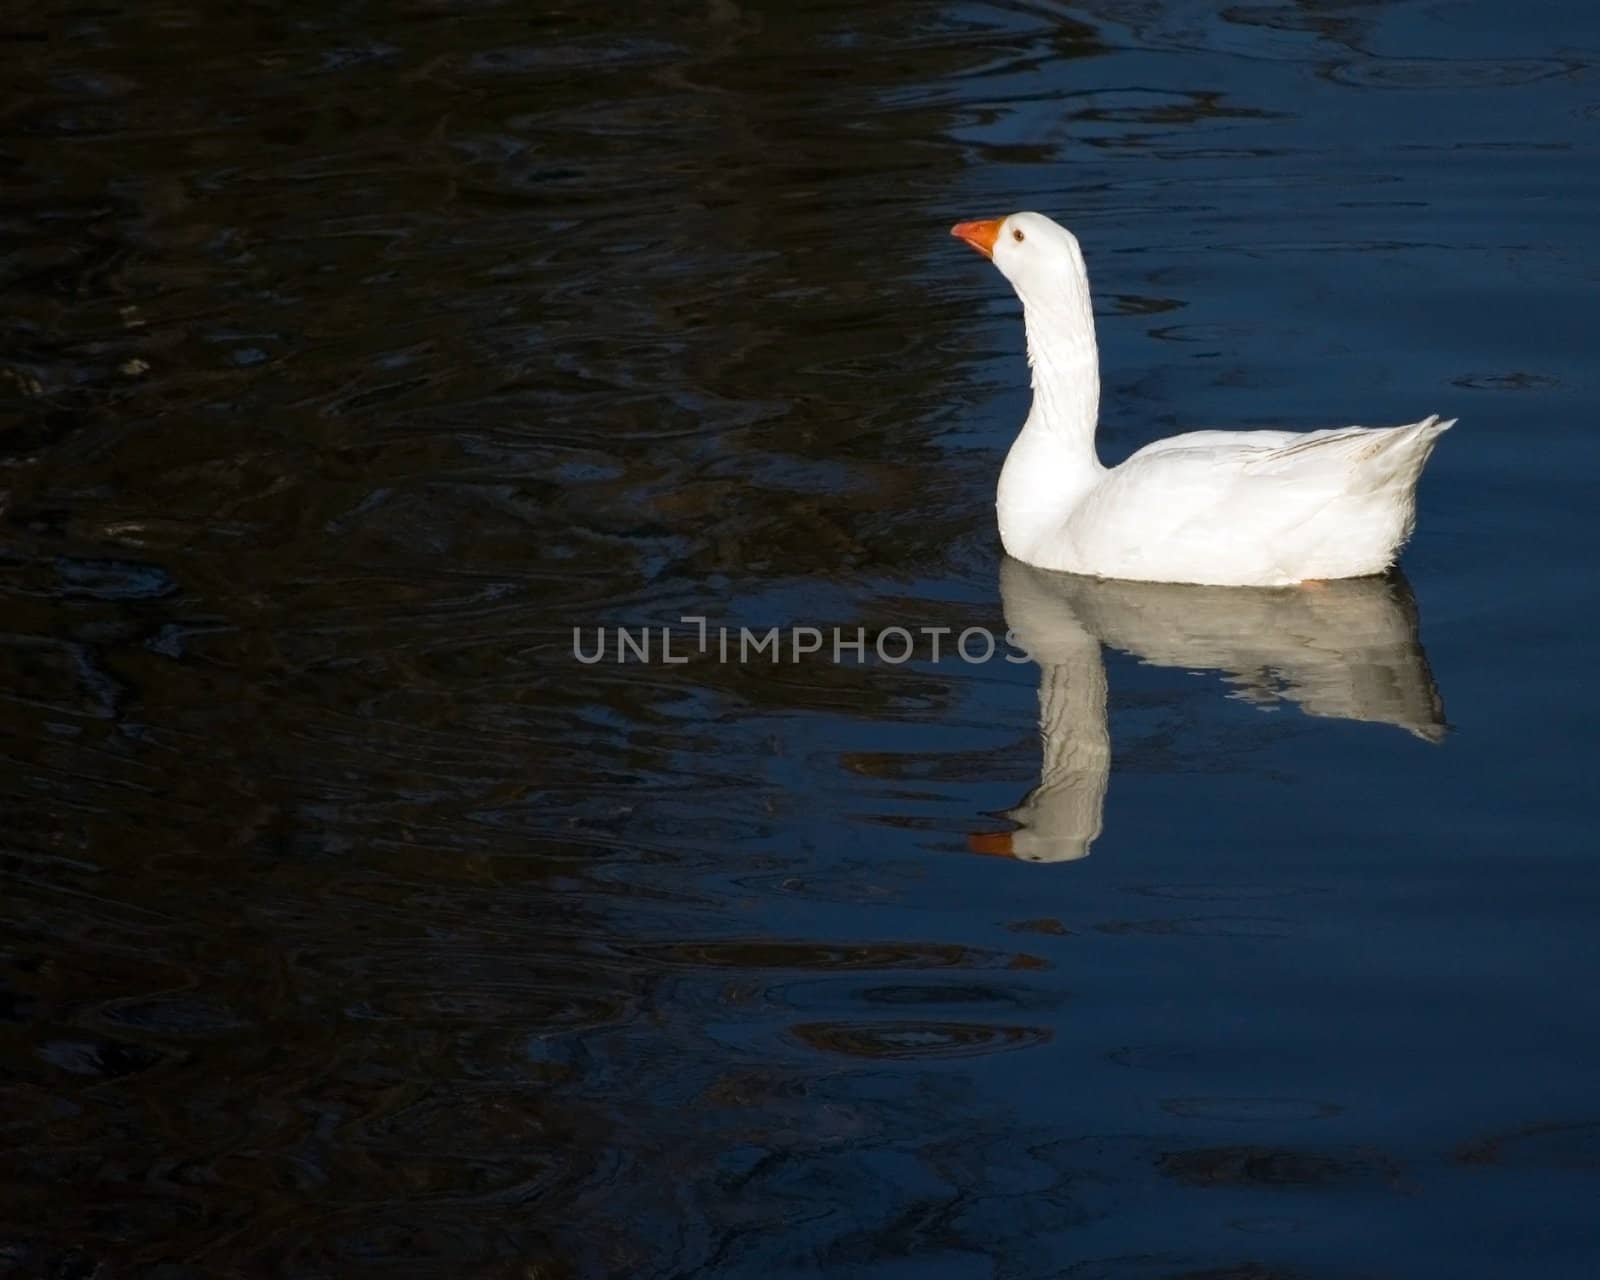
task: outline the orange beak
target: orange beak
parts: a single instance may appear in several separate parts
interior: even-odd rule
[[[975,833],[967,835],[968,848],[974,853],[990,856],[1014,857],[1012,832],[1000,833]]]
[[[958,223],[951,230],[951,234],[962,240],[987,257],[992,259],[994,246],[1004,219],[989,219]]]

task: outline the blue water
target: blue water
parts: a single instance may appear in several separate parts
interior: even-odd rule
[[[1600,10],[1488,3],[739,4],[521,9],[448,1],[290,16],[198,4],[65,11],[26,2],[0,20],[11,72],[0,92],[0,514],[0,743],[4,752],[0,1269],[22,1276],[1013,1277],[1591,1277],[1600,1265],[1593,768],[1594,299],[1600,280]],[[1106,462],[1178,429],[1458,420],[1426,469],[1403,578],[1302,601],[1040,584],[1001,562],[992,485],[1028,398],[1018,305],[993,269],[947,236],[950,223],[1023,208],[1051,213],[1081,238],[1098,304]],[[1045,662],[719,661],[579,663],[573,628],[693,626],[1028,630]],[[1052,750],[1076,762],[1037,792]]]

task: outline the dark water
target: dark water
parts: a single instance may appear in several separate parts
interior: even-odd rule
[[[1600,1268],[1593,640],[1600,17],[1589,6],[1458,3],[676,4],[12,4],[0,16],[0,586],[4,1010],[0,1272],[22,1276],[991,1277],[1590,1277]],[[1082,237],[1100,305],[1108,460],[1180,426],[1378,424],[1458,414],[1424,480],[1406,580],[1285,600],[1066,586],[999,562],[992,482],[1027,399],[1016,306],[994,272],[945,236],[951,222],[1025,207],[1056,213]],[[674,625],[686,614],[718,626],[983,627],[1032,635],[1044,668],[1004,661],[577,663],[572,627]]]

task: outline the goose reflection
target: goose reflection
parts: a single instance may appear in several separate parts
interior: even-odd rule
[[[1100,653],[1102,644],[1131,654],[1152,665],[1221,671],[1238,696],[1262,706],[1288,701],[1313,716],[1391,724],[1433,742],[1446,734],[1442,705],[1418,637],[1418,613],[1409,586],[1402,577],[1350,579],[1305,588],[1265,589],[1190,586],[1092,579],[1042,570],[1008,558],[1001,566],[1001,590],[1008,629],[1040,667],[1040,724],[1043,758],[1040,783],[1014,808],[1002,814],[1017,824],[1015,831],[969,837],[974,851],[1036,861],[1063,861],[1085,857],[1099,834],[1110,768],[1106,670]]]

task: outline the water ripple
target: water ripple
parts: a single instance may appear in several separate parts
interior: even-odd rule
[[[845,1056],[879,1059],[900,1059],[972,1057],[1031,1047],[1049,1042],[1052,1033],[1048,1028],[952,1022],[905,1020],[874,1022],[861,1021],[800,1023],[791,1028],[792,1035],[809,1048]]]

